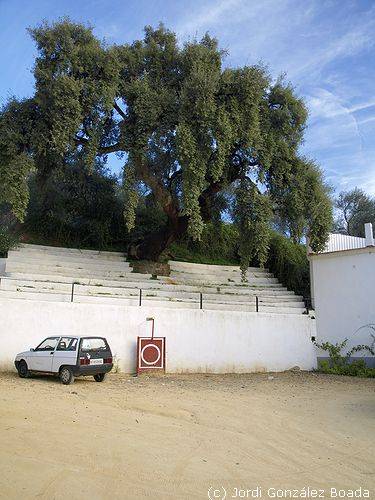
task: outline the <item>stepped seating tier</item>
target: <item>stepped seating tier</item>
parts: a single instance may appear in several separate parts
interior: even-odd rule
[[[126,260],[125,255],[120,252],[114,252],[95,250],[86,250],[70,248],[56,247],[47,246],[30,244],[24,244],[11,252],[18,252],[23,254],[46,255],[59,255],[65,257],[72,255],[79,256],[87,258],[94,258],[114,260]]]
[[[297,314],[305,312],[303,299],[281,285],[278,281],[267,269],[249,268],[246,274],[247,283],[241,282],[241,272],[239,266],[224,266],[170,261],[171,276],[155,278],[148,274],[134,273],[124,254],[115,252],[104,252],[33,245],[24,245],[18,249],[10,252],[6,261],[5,274],[1,279],[0,290],[0,297],[21,298],[31,300],[71,301],[73,284],[74,282],[74,302],[128,305],[138,306],[142,289],[141,304],[156,307],[199,308],[201,297],[203,309],[254,312],[258,298],[258,312]]]
[[[34,284],[35,288],[48,286],[52,289],[54,288],[59,289],[60,285],[67,284],[70,289],[73,283],[77,285],[90,285],[95,288],[102,287],[127,288],[157,289],[162,288],[165,290],[178,291],[187,291],[207,293],[219,293],[227,295],[238,294],[245,294],[261,295],[265,293],[269,295],[286,295],[290,297],[296,297],[293,292],[287,290],[278,283],[277,286],[264,284],[262,285],[233,286],[225,285],[208,285],[202,286],[186,284],[176,284],[166,277],[161,277],[157,279],[152,278],[148,275],[135,273],[127,275],[125,279],[117,280],[102,278],[81,278],[77,280],[73,277],[64,276],[32,275],[16,273],[10,273],[10,276],[4,276],[2,280],[3,287],[10,285],[11,283],[18,284],[26,283],[27,285]]]
[[[130,264],[124,260],[114,260],[102,259],[95,257],[82,257],[75,255],[68,255],[62,259],[60,255],[43,255],[42,259],[36,254],[25,255],[20,252],[10,251],[8,254],[8,265],[16,265],[25,267],[26,263],[30,266],[41,266],[39,265],[54,266],[58,265],[70,267],[83,266],[86,268],[99,268],[120,269],[129,268]]]

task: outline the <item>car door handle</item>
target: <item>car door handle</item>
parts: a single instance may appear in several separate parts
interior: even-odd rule
[[[54,353],[55,352],[50,352],[50,355],[53,355]]]

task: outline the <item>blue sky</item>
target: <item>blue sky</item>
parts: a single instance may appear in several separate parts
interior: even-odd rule
[[[182,41],[208,32],[218,38],[222,47],[229,51],[225,64],[235,66],[255,63],[261,60],[268,65],[274,78],[284,71],[307,103],[310,113],[308,126],[302,151],[317,161],[324,170],[327,181],[338,191],[358,186],[375,196],[375,1],[355,0],[207,0],[188,1],[174,0],[28,0],[0,0],[0,61],[1,67],[0,98],[3,103],[11,94],[20,97],[32,95],[33,79],[31,72],[36,51],[25,29],[39,23],[42,19],[55,20],[66,14],[74,20],[92,24],[97,36],[111,43],[129,42],[141,37],[145,24],[157,25],[160,20],[176,32]]]

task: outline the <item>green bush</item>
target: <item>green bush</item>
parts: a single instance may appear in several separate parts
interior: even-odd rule
[[[118,186],[115,178],[107,175],[99,170],[90,171],[76,166],[71,166],[53,173],[43,185],[33,176],[29,180],[30,194],[30,200],[23,230],[27,237],[27,241],[38,244],[49,244],[67,247],[111,249],[123,250],[125,246],[125,230],[122,213],[123,205],[118,192]]]
[[[176,260],[199,263],[223,265],[239,265],[238,244],[238,235],[237,230],[233,224],[221,222],[211,223],[206,224],[200,241],[194,241],[186,237],[175,243],[171,247],[169,251],[170,255]]]
[[[363,377],[370,378],[375,378],[375,368],[369,368],[363,359],[352,359],[351,357],[355,352],[366,351],[373,355],[375,354],[375,353],[372,347],[365,345],[357,345],[350,350],[343,356],[342,351],[346,346],[349,339],[345,339],[343,342],[334,344],[327,342],[320,344],[316,343],[317,347],[329,353],[329,360],[320,360],[318,364],[318,371],[328,374],[342,375]]]
[[[268,268],[279,280],[282,284],[299,295],[308,298],[310,297],[310,282],[309,263],[307,257],[305,245],[297,244],[283,235],[277,233],[273,233],[270,243],[269,254],[266,264]]]
[[[367,367],[364,360],[356,360],[352,362],[342,366],[331,366],[329,360],[320,360],[318,364],[318,371],[327,374],[343,375],[350,376],[354,376],[368,378],[375,378],[375,368]]]
[[[17,246],[19,241],[17,236],[10,231],[6,226],[2,225],[0,225],[0,257],[6,257],[8,250],[9,250],[16,247]]]

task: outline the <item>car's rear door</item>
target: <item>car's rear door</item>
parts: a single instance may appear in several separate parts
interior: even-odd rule
[[[112,354],[107,342],[105,338],[99,337],[86,337],[81,339],[81,342],[79,356],[80,360],[84,360],[83,364],[93,366],[95,365],[98,366],[109,363],[112,363]]]

